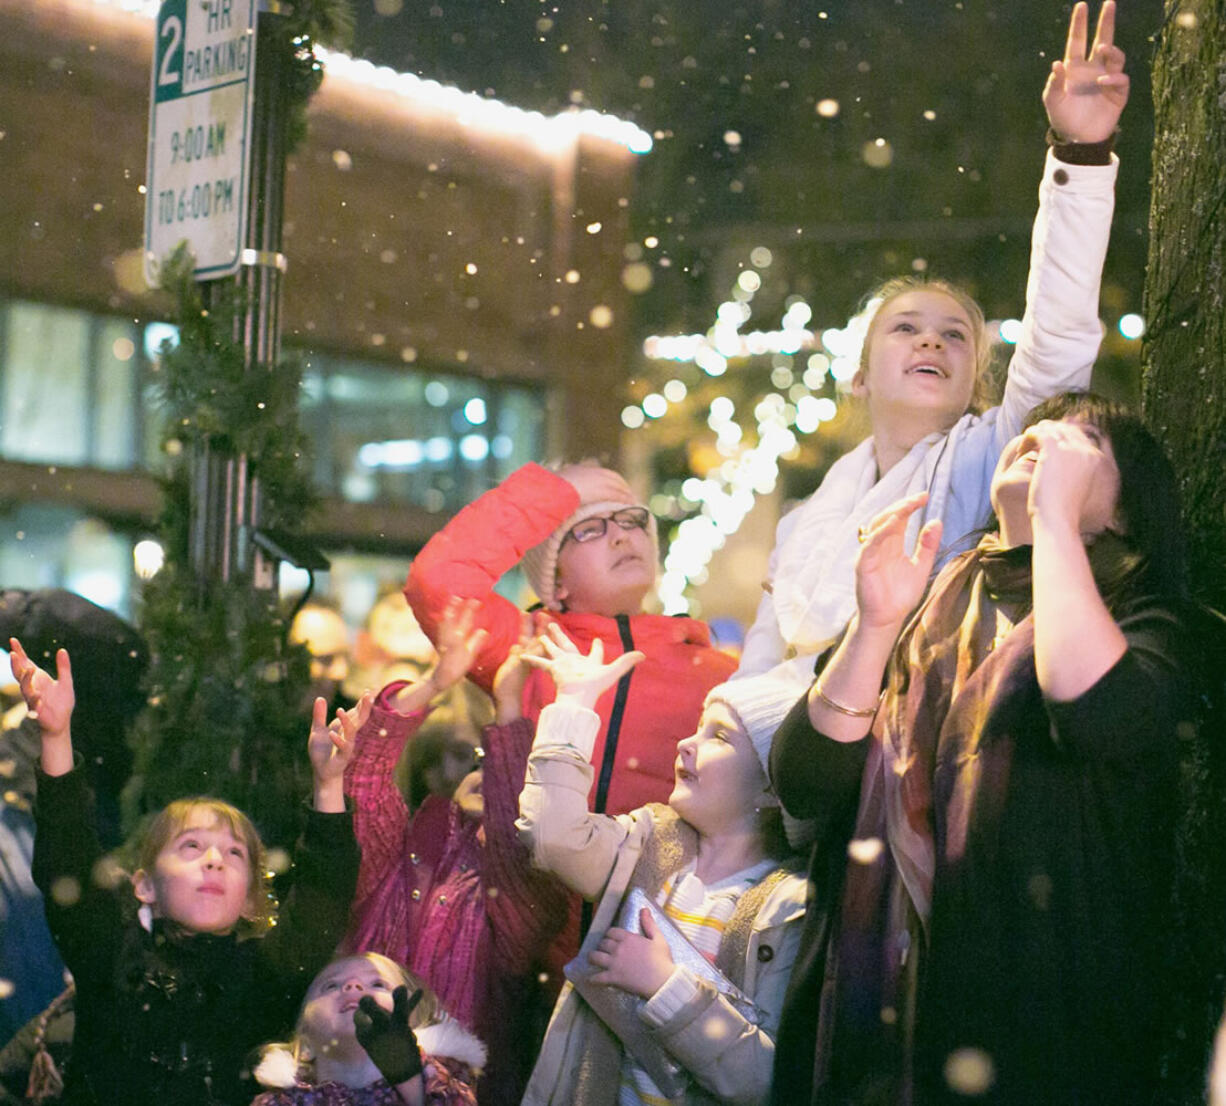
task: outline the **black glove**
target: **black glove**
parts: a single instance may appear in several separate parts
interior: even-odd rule
[[[409,1023],[410,1014],[422,998],[423,991],[419,989],[410,997],[406,986],[401,985],[393,993],[394,1007],[389,1014],[372,995],[363,996],[354,1014],[355,1030],[358,1040],[385,1080],[394,1087],[420,1074],[423,1069],[420,1049]]]

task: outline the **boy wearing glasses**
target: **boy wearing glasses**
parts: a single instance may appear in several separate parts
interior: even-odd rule
[[[647,613],[642,608],[656,580],[658,552],[655,520],[619,474],[588,461],[551,470],[529,463],[462,510],[429,541],[410,568],[404,593],[424,631],[434,640],[447,602],[454,596],[480,600],[478,623],[489,635],[469,676],[488,690],[502,661],[526,630],[540,632],[548,621],[556,621],[584,653],[600,639],[606,661],[636,648],[647,656],[596,704],[601,721],[593,762],[597,769],[589,806],[598,813],[621,814],[649,802],[664,802],[672,788],[676,744],[694,731],[707,690],[731,675],[736,660],[711,646],[707,625],[695,619]],[[499,578],[519,563],[542,604],[536,620],[493,591]],[[533,722],[555,695],[551,680],[533,670],[523,692],[523,715]]]

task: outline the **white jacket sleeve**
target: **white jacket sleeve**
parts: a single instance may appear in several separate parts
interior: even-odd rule
[[[996,430],[998,448],[1017,435],[1028,412],[1038,403],[1063,391],[1087,389],[1103,335],[1098,311],[1102,270],[1108,243],[1114,205],[1114,189],[1119,163],[1113,154],[1109,166],[1072,165],[1060,161],[1049,150],[1039,191],[1039,206],[1034,226],[1022,332],[1010,363]]]
[[[516,824],[521,838],[530,850],[534,866],[553,873],[570,888],[589,899],[597,898],[607,883],[621,846],[634,822],[632,816],[614,817],[590,813],[587,804],[594,774],[590,760],[601,721],[594,711],[562,701],[545,706],[539,717],[520,802],[520,816]]]
[[[654,1031],[662,1044],[691,1074],[695,1081],[722,1103],[749,1106],[764,1102],[770,1089],[775,1053],[775,1044],[772,1032],[745,1019],[709,982],[693,978],[691,995],[685,1005]]]

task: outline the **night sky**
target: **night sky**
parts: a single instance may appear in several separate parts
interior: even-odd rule
[[[628,117],[656,135],[655,149],[642,160],[632,210],[636,236],[656,235],[668,264],[639,308],[644,328],[705,329],[740,256],[755,244],[767,244],[777,255],[775,296],[761,295],[755,306],[776,314],[785,296],[800,293],[838,320],[877,279],[921,266],[969,284],[992,316],[1019,313],[1046,124],[1039,97],[1050,61],[1062,51],[1071,4],[1042,0],[988,4],[972,0],[797,0],[732,3],[709,0],[543,3],[538,0],[356,0],[355,54],[528,108],[554,112],[574,103]],[[1139,310],[1145,255],[1151,122],[1148,66],[1162,17],[1161,0],[1122,0],[1117,39],[1127,52],[1133,89],[1118,146],[1122,161],[1115,232],[1103,293],[1108,313]],[[838,102],[833,115],[818,111],[823,101]]]

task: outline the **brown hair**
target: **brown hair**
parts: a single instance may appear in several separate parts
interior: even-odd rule
[[[904,275],[886,279],[863,299],[862,313],[874,299],[880,301],[869,323],[861,349],[859,367],[860,374],[867,374],[870,347],[877,319],[888,303],[899,296],[912,292],[933,292],[943,294],[954,300],[967,314],[971,325],[975,362],[975,378],[969,410],[978,412],[988,406],[988,370],[991,360],[991,346],[988,340],[985,318],[981,307],[963,288],[946,280],[915,275]]]
[[[215,823],[220,822],[246,847],[249,859],[248,904],[236,929],[241,936],[263,935],[273,923],[276,909],[265,847],[253,823],[242,811],[222,800],[205,796],[195,796],[172,801],[147,823],[136,846],[136,862],[138,867],[149,873],[154,871],[159,854],[183,830],[191,816],[199,808],[211,814]]]
[[[408,744],[395,768],[394,779],[407,800],[411,810],[416,810],[430,793],[426,778],[429,771],[441,762],[448,750],[459,752],[458,746],[465,745],[471,750],[479,746],[484,727],[494,721],[494,707],[490,697],[470,680],[462,680],[437,698],[431,713]]]

